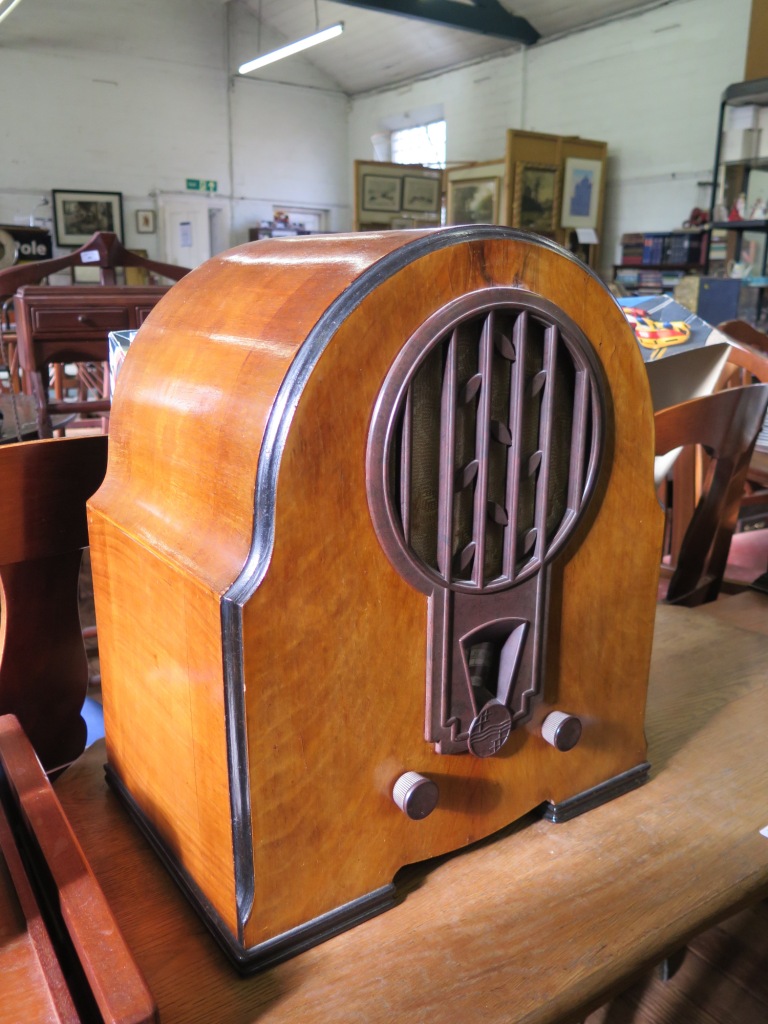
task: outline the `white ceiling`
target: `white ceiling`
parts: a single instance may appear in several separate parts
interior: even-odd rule
[[[244,0],[250,10],[261,17],[263,24],[291,41],[311,34],[316,28],[315,9],[321,29],[342,20],[346,29],[342,36],[306,52],[303,56],[335,81],[344,92],[353,95],[389,86],[461,64],[518,49],[512,42],[392,14],[370,12],[330,0]],[[662,5],[672,0],[500,0],[511,12],[528,20],[544,40],[572,32],[584,27]]]

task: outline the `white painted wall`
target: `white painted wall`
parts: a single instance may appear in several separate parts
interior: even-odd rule
[[[246,240],[248,227],[271,217],[274,206],[326,210],[329,230],[346,230],[351,224],[352,160],[372,158],[371,136],[385,127],[419,120],[419,112],[443,108],[448,124],[448,159],[454,161],[494,159],[503,154],[506,128],[515,127],[604,139],[610,144],[604,254],[606,268],[613,262],[617,240],[624,231],[666,229],[679,225],[702,196],[695,183],[710,178],[719,96],[726,85],[742,79],[751,0],[677,0],[642,14],[422,81],[349,101],[333,81],[300,56],[261,71],[252,79],[231,79],[228,71],[258,51],[285,41],[259,32],[256,18],[242,3],[206,0],[25,0],[4,23],[0,32],[0,91],[7,109],[0,125],[0,223],[46,215],[39,202],[54,188],[109,190],[124,193],[127,244],[160,256],[160,236],[136,234],[134,210],[159,206],[165,197],[184,192],[186,176],[218,180],[220,193],[209,202],[226,207],[232,245]]]
[[[328,228],[346,228],[350,222],[347,134],[348,99],[335,84],[299,56],[280,68],[280,76],[264,72],[258,80],[231,80],[227,70],[256,52],[257,21],[243,6],[214,0],[57,0],[25,0],[4,23],[0,35],[0,90],[7,110],[0,126],[0,222],[14,223],[51,215],[40,203],[54,188],[123,192],[126,246],[146,248],[152,256],[162,256],[160,236],[136,233],[135,210],[159,207],[166,197],[185,192],[186,177],[217,180],[219,190],[209,203],[225,210],[231,224],[231,245],[246,240],[248,227],[272,216],[273,206],[298,205],[329,210]],[[279,45],[286,40],[263,37],[262,44]]]
[[[490,60],[402,87],[353,99],[350,121],[350,160],[372,158],[371,136],[393,119],[410,113],[417,124],[420,110],[441,101],[447,122],[448,161],[489,160],[504,155],[506,128],[518,128],[605,140],[609,148],[603,262],[606,272],[614,261],[620,235],[627,231],[668,230],[680,226],[703,195],[696,182],[711,180],[720,95],[726,86],[743,78],[751,0],[678,0],[639,15],[536,46],[530,50]]]

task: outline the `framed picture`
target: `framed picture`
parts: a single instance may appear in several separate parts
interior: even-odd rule
[[[150,209],[136,210],[136,229],[138,233],[156,233],[156,214],[154,210]]]
[[[561,226],[567,228],[597,228],[602,171],[603,161],[569,157],[565,163],[561,218]]]
[[[443,171],[418,164],[402,164],[380,161],[366,161],[354,160],[354,230],[388,230],[393,228],[395,223],[405,222],[411,228],[418,226],[433,226],[440,223],[441,212]]]
[[[73,284],[99,284],[101,281],[101,269],[99,266],[85,265],[76,265],[71,267],[71,275]]]
[[[367,211],[378,211],[395,213],[401,210],[401,193],[402,179],[397,177],[371,174],[364,174],[362,181],[362,210]]]
[[[75,191],[53,190],[54,221],[57,245],[64,247],[69,246],[76,247],[84,245],[96,231],[112,231],[122,240],[123,233],[122,193],[83,191]]]
[[[146,268],[140,267],[125,267],[124,272],[126,286],[145,286],[150,284],[150,277],[149,272]],[[148,250],[143,249],[132,249],[127,250],[145,259],[149,258]]]
[[[515,171],[513,226],[535,232],[551,232],[557,228],[558,205],[558,167],[553,165],[523,162],[517,162]]]
[[[471,179],[456,181],[448,180],[447,219],[449,224],[485,223],[498,224],[500,179],[496,177]]]
[[[406,175],[403,180],[402,210],[413,213],[434,212],[439,211],[441,194],[440,179],[436,177],[412,176]]]
[[[493,160],[451,165],[445,170],[446,190],[446,224],[469,223],[483,223],[506,224],[506,192],[505,181],[506,169],[504,160]]]

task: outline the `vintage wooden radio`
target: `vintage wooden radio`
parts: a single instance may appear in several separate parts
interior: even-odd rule
[[[653,427],[647,380],[631,330],[610,294],[585,266],[547,240],[502,228],[479,226],[420,232],[393,232],[261,241],[218,255],[176,284],[144,323],[121,371],[112,413],[108,473],[89,510],[110,779],[231,956],[245,970],[277,962],[391,905],[399,867],[470,844],[539,806],[556,821],[639,785],[648,770],[643,726],[663,517],[653,487]]]

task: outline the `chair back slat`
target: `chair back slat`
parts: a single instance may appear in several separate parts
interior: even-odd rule
[[[728,389],[662,410],[655,415],[656,439],[656,455],[662,455],[675,448],[693,444],[701,444],[711,457],[699,501],[683,538],[675,571],[672,576],[666,598],[667,602],[692,606],[716,599],[721,586],[751,455],[768,407],[768,383]]]

